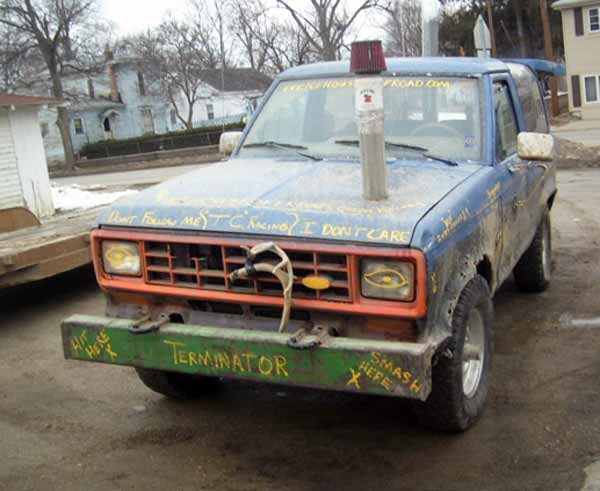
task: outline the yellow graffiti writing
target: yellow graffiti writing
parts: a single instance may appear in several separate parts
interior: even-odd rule
[[[111,337],[102,329],[96,336],[93,342],[87,340],[87,332],[83,331],[79,336],[75,336],[71,341],[71,346],[77,351],[83,350],[86,354],[88,358],[92,360],[100,357],[104,353],[108,355],[113,361],[118,357],[118,353],[113,350],[111,346]]]
[[[196,366],[221,370],[227,370],[236,373],[253,373],[267,376],[290,377],[287,368],[287,360],[285,356],[278,354],[269,356],[257,355],[250,353],[231,353],[220,351],[205,350],[204,352],[197,352],[185,350],[185,343],[171,340],[165,340],[164,343],[171,346],[173,363],[177,366],[185,365],[190,366]]]
[[[411,391],[417,393],[421,391],[422,387],[419,381],[411,372],[396,365],[393,360],[392,360],[382,353],[376,352],[371,352],[371,365],[382,369],[395,378],[399,382],[405,385],[408,385]]]
[[[351,79],[333,79],[331,80],[319,80],[296,83],[286,83],[283,87],[283,92],[301,92],[308,91],[325,89],[325,88],[329,89],[352,88],[355,82]]]
[[[83,330],[79,335],[71,337],[71,346],[74,351],[80,351],[84,349],[84,348],[87,344],[87,331]]]
[[[109,248],[106,252],[104,256],[112,266],[121,266],[130,260],[134,256],[127,248],[120,246],[116,245]]]
[[[372,241],[389,242],[401,244],[407,244],[410,240],[410,232],[366,227],[360,226],[337,226],[329,224],[323,224],[321,231],[321,235],[328,237],[355,238],[355,239],[364,238]]]
[[[437,235],[437,241],[440,242],[444,241],[459,225],[467,220],[470,215],[470,212],[468,208],[464,208],[460,213],[455,219],[450,212],[447,217],[442,219],[445,226],[443,232]]]
[[[156,194],[155,202],[160,205],[173,206],[185,206],[199,208],[206,210],[213,208],[234,209],[252,208],[257,210],[290,211],[295,213],[304,212],[327,213],[338,213],[343,215],[362,216],[373,216],[394,215],[406,210],[426,207],[426,203],[420,202],[396,203],[392,204],[371,203],[367,206],[354,206],[339,202],[305,202],[286,200],[250,200],[243,198],[228,198],[200,197],[173,195],[167,190],[161,190]],[[303,183],[299,177],[298,185],[302,187]],[[308,181],[307,186],[312,185]],[[240,217],[243,215],[234,215]]]
[[[175,219],[168,217],[157,217],[154,212],[146,212],[143,216],[141,222],[143,225],[156,226],[167,226],[172,227],[176,226],[177,222]]]
[[[362,372],[354,370],[353,368],[348,369],[350,370],[351,376],[346,385],[349,386],[353,386],[360,391],[361,387],[359,381],[360,378],[362,374]]]
[[[351,79],[334,79],[330,80],[319,80],[303,82],[289,83],[284,84],[282,89],[284,93],[293,92],[301,92],[326,89],[346,89],[354,87],[354,81]],[[444,89],[450,88],[452,84],[450,80],[418,79],[394,78],[388,78],[384,80],[384,88],[395,88],[406,89],[421,88]]]
[[[402,288],[408,284],[407,278],[401,273],[392,269],[380,269],[364,275],[364,280],[372,286],[384,289],[398,289]]]
[[[487,190],[487,194],[488,198],[489,201],[493,201],[497,199],[501,186],[500,182],[497,182],[495,186]]]
[[[122,215],[116,210],[110,213],[107,220],[112,224],[125,225],[129,225],[133,224],[138,217],[137,215],[133,215],[127,216]]]
[[[384,88],[400,88],[404,89],[409,88],[424,88],[443,89],[447,89],[451,87],[451,82],[448,80],[434,80],[412,79],[403,79],[400,78],[396,79],[386,79],[384,82]]]
[[[437,273],[433,272],[431,275],[432,293],[435,294],[436,294],[438,290],[437,277]]]
[[[362,361],[357,368],[350,368],[350,377],[345,386],[352,386],[360,391],[361,387],[360,382],[362,376],[389,392],[396,392],[399,386],[404,386],[410,391],[417,394],[421,392],[422,386],[419,380],[415,377],[413,373],[400,367],[392,360],[385,355],[379,352],[371,352],[370,359]]]

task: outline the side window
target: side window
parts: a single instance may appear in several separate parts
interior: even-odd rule
[[[507,84],[505,83],[494,83],[494,96],[496,128],[496,156],[499,163],[517,152],[518,127],[513,105]]]
[[[545,133],[549,132],[544,99],[536,76],[527,66],[517,63],[508,63],[511,73],[516,84],[522,109],[527,127],[527,131],[534,132]]]

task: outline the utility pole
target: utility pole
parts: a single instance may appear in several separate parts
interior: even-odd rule
[[[491,44],[492,57],[496,57],[497,53],[496,46],[496,40],[494,24],[493,19],[493,0],[487,0],[487,9],[488,25],[490,30]]]
[[[548,12],[547,1],[545,0],[539,0],[541,15],[543,26],[544,40],[546,59],[549,61],[554,61],[554,53],[552,43],[552,39],[550,21]],[[558,116],[560,110],[558,96],[556,77],[552,76],[550,79],[551,101],[552,116]]]
[[[437,4],[437,0],[421,0],[422,10],[422,57],[432,57],[439,56],[439,29],[440,25],[439,12],[439,8]]]

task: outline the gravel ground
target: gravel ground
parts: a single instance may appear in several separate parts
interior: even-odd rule
[[[145,389],[131,369],[64,360],[59,332],[60,320],[73,313],[102,314],[103,300],[88,269],[2,294],[0,303],[0,489],[167,489],[322,490],[336,489],[503,490],[580,490],[588,470],[589,485],[600,460],[600,329],[569,327],[564,319],[598,317],[598,282],[600,278],[600,214],[597,207],[600,170],[560,172],[560,193],[553,212],[555,261],[555,276],[550,290],[540,295],[521,295],[509,281],[496,296],[496,333],[495,364],[489,406],[482,420],[469,432],[454,437],[421,430],[403,401],[245,383],[224,383],[221,390],[206,400],[183,404],[169,401]]]

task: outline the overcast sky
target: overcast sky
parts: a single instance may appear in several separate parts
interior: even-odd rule
[[[176,17],[185,12],[187,0],[101,0],[102,10],[105,17],[114,22],[120,35],[125,34],[137,33],[158,24],[170,10]],[[380,34],[379,30],[373,27],[379,19],[373,19],[376,14],[370,13],[359,18],[356,27],[359,37],[369,37]],[[348,7],[360,4],[363,0],[346,0]],[[292,0],[291,3],[300,6],[307,0]],[[275,4],[274,0],[266,0],[268,4]]]

